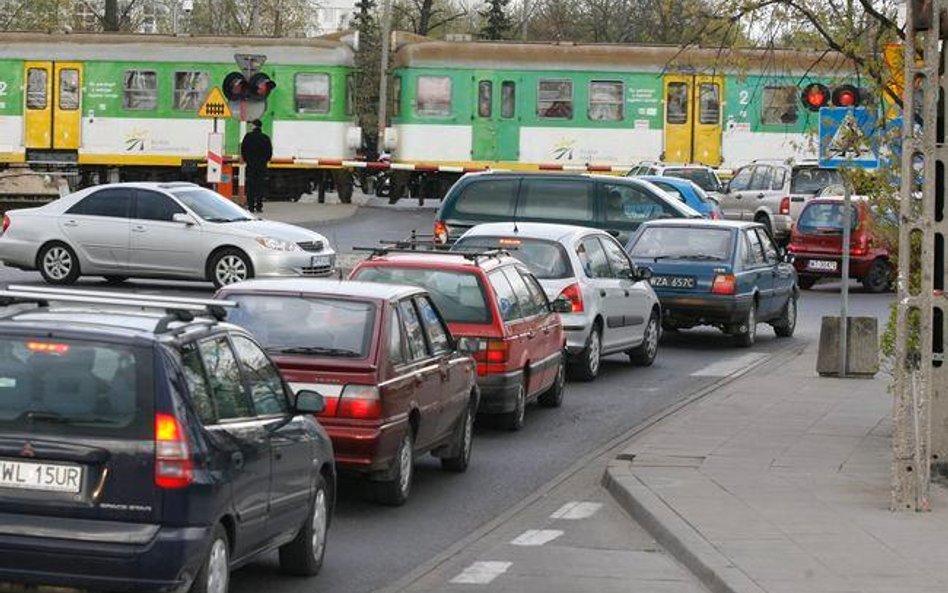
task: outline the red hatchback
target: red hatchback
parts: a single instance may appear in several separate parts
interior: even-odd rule
[[[565,383],[564,349],[565,339],[560,320],[535,277],[520,261],[502,252],[486,254],[454,253],[397,253],[380,250],[354,269],[349,278],[361,281],[408,284],[425,287],[437,304],[452,332],[477,362],[478,383],[481,394],[479,413],[500,415],[504,426],[516,431],[523,426],[526,405],[535,399],[544,406],[555,407],[561,405]]]
[[[457,352],[454,340],[430,296],[421,288],[314,279],[288,280],[251,280],[225,287],[217,295],[239,303],[228,315],[228,320],[251,331],[267,349],[293,390],[313,390],[322,394],[327,407],[318,419],[332,439],[337,469],[358,473],[376,482],[379,501],[389,504],[404,504],[411,489],[415,456],[428,452],[440,458],[444,469],[465,472],[471,456],[474,417],[478,400],[473,360]]]
[[[808,201],[792,230],[788,251],[794,255],[799,287],[809,290],[820,278],[841,278],[842,241],[844,204],[842,198],[815,198]],[[891,286],[894,275],[894,267],[887,244],[873,234],[873,213],[866,200],[857,198],[852,201],[850,257],[850,277],[860,280],[867,291],[876,293],[885,291]]]

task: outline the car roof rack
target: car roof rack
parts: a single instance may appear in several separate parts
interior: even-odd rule
[[[474,252],[466,251],[452,251],[435,247],[424,249],[420,249],[400,247],[397,245],[386,245],[378,247],[365,247],[357,246],[353,247],[353,251],[370,252],[370,257],[380,257],[391,254],[423,254],[427,253],[461,257],[470,261],[475,261],[481,258],[499,258],[503,256],[510,256],[509,249],[492,249]]]
[[[194,320],[196,313],[208,316],[215,322],[223,321],[227,315],[226,309],[238,306],[234,301],[126,293],[28,286],[22,285],[9,285],[6,290],[0,290],[0,306],[25,303],[33,303],[40,307],[49,307],[49,302],[54,301],[144,309],[163,310],[167,314],[156,324],[155,333],[166,333],[173,322],[189,322]]]

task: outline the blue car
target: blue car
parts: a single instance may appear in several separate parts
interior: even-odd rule
[[[711,197],[699,186],[690,180],[676,177],[648,175],[638,177],[647,181],[658,187],[675,198],[702,214],[706,218],[716,220],[723,220],[723,215],[717,202]]]
[[[756,340],[758,322],[770,323],[778,337],[791,337],[795,330],[799,292],[795,268],[774,243],[763,225],[754,222],[667,219],[650,221],[643,224],[626,247],[637,266],[652,268],[651,283],[663,307],[663,329],[673,331],[704,325],[714,326],[734,337],[739,346],[750,347]]]

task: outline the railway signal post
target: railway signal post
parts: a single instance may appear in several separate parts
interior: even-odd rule
[[[246,122],[261,118],[266,111],[267,99],[277,84],[266,74],[260,71],[267,60],[267,56],[260,54],[235,54],[234,59],[241,72],[231,72],[224,78],[223,85],[224,96],[230,101],[230,108],[239,114],[239,137],[241,141],[246,134]],[[246,204],[246,176],[245,165],[241,156],[239,164],[238,197],[241,204]]]
[[[208,134],[207,145],[207,182],[214,183],[218,191],[223,180],[223,134],[218,132],[218,119],[223,118],[231,118],[232,114],[229,106],[224,96],[218,87],[214,87],[200,108],[197,114],[199,118],[213,118],[213,131]]]

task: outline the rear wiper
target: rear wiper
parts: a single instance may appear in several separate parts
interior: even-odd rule
[[[706,254],[690,254],[678,256],[680,259],[684,259],[706,261],[722,261],[725,259],[720,257]]]
[[[307,346],[298,346],[294,347],[286,347],[273,349],[278,353],[293,354],[303,354],[322,355],[346,357],[359,357],[363,356],[360,352],[344,349],[325,347]]]
[[[62,424],[114,424],[117,422],[113,419],[94,417],[72,417],[64,416],[56,412],[45,410],[30,410],[24,413],[29,422],[44,422]]]

